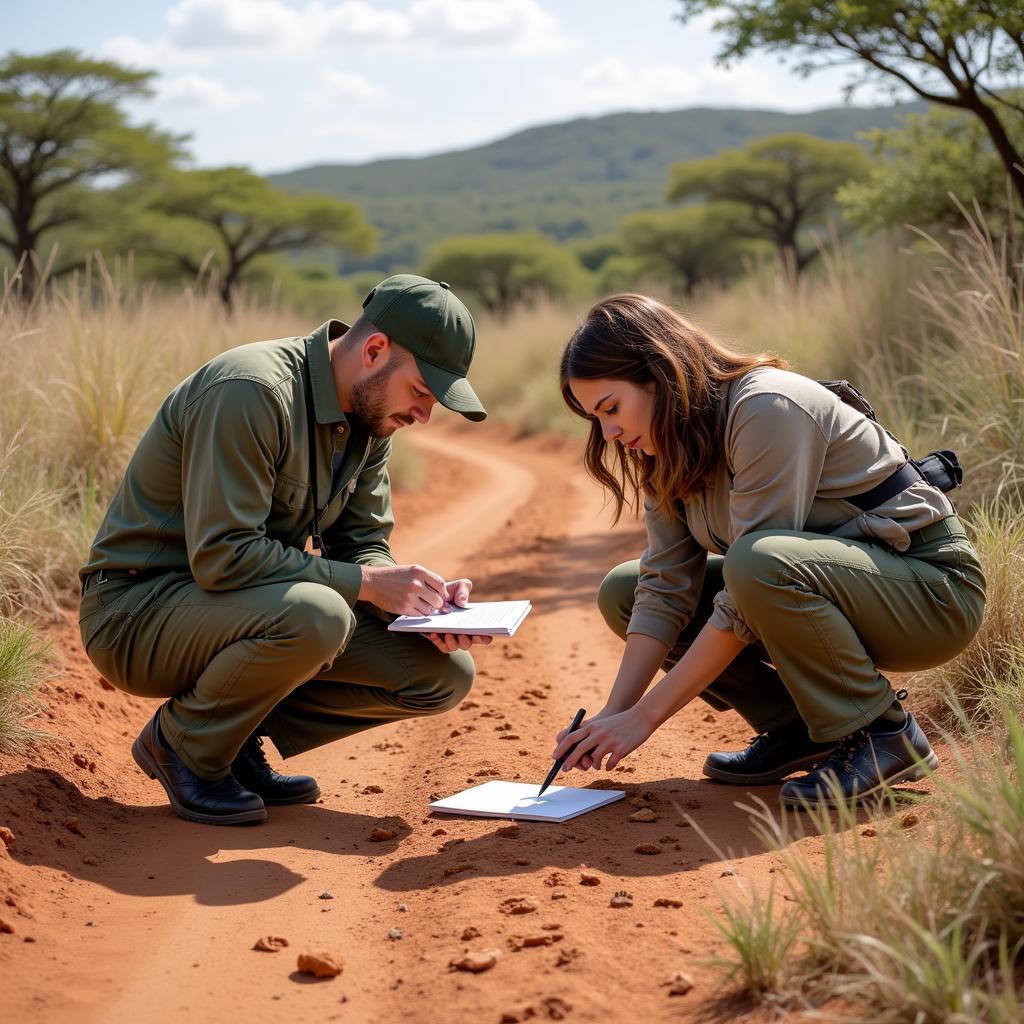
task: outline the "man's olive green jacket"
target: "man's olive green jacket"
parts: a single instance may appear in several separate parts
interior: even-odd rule
[[[353,605],[361,584],[361,565],[394,565],[388,541],[394,523],[387,466],[391,440],[370,437],[342,412],[328,356],[328,340],[347,329],[340,321],[329,321],[308,336],[250,344],[224,352],[190,376],[166,398],[135,451],[94,542],[82,576],[98,569],[190,573],[203,589],[226,591],[288,581],[310,581],[327,585]],[[312,520],[313,500],[310,485],[306,394],[303,373],[309,362],[316,421],[316,474],[326,558],[303,551]]]

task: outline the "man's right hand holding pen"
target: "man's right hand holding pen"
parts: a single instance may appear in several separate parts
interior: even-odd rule
[[[362,579],[358,599],[372,604],[384,611],[400,615],[423,616],[437,613],[449,605],[466,607],[473,584],[467,577],[446,582],[442,577],[420,565],[408,565],[362,566]],[[467,650],[475,644],[488,645],[494,639],[489,636],[442,633],[423,634],[443,653],[452,653],[458,649]]]

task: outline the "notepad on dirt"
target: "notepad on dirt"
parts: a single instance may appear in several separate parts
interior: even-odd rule
[[[426,616],[414,616],[402,615],[389,624],[388,630],[403,632],[444,633],[471,635],[513,636],[532,608],[530,601],[498,601],[494,602],[476,602],[463,607],[449,606],[451,610]]]
[[[498,781],[490,781],[429,804],[431,810],[448,813],[542,821],[562,822],[625,797],[625,791],[611,790],[581,789],[551,785],[542,796],[538,796],[539,785]]]

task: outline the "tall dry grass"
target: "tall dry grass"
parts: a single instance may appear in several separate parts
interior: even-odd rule
[[[735,994],[792,1008],[818,1008],[821,1019],[871,1021],[891,1024],[1017,1024],[1024,1009],[1024,729],[1014,708],[1002,703],[996,709],[1006,746],[995,745],[976,734],[965,740],[949,737],[948,756],[955,760],[955,773],[936,780],[937,793],[925,808],[912,809],[892,791],[880,803],[859,809],[853,800],[833,810],[808,810],[809,826],[820,835],[823,857],[812,857],[803,843],[804,823],[759,801],[745,807],[764,845],[779,855],[787,902],[777,909],[775,888],[767,896],[741,883],[722,895],[726,910],[718,925],[733,955],[722,960]],[[1024,656],[1015,675],[1002,678],[1005,690],[1024,688]],[[837,996],[857,1010],[830,1014],[824,1005]]]
[[[134,446],[165,395],[182,379],[222,349],[254,340],[307,333],[311,326],[293,312],[244,300],[229,318],[215,297],[193,288],[171,295],[154,288],[136,287],[95,264],[89,274],[49,289],[45,297],[26,307],[9,293],[0,295],[0,485],[0,615],[53,611],[58,601],[75,597],[77,572]]]

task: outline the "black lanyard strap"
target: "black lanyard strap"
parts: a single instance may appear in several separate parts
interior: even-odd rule
[[[313,546],[322,556],[326,556],[326,548],[319,527],[319,509],[317,479],[316,420],[312,388],[311,373],[308,352],[303,374],[307,412],[309,475],[313,501],[313,514],[310,534]]]

